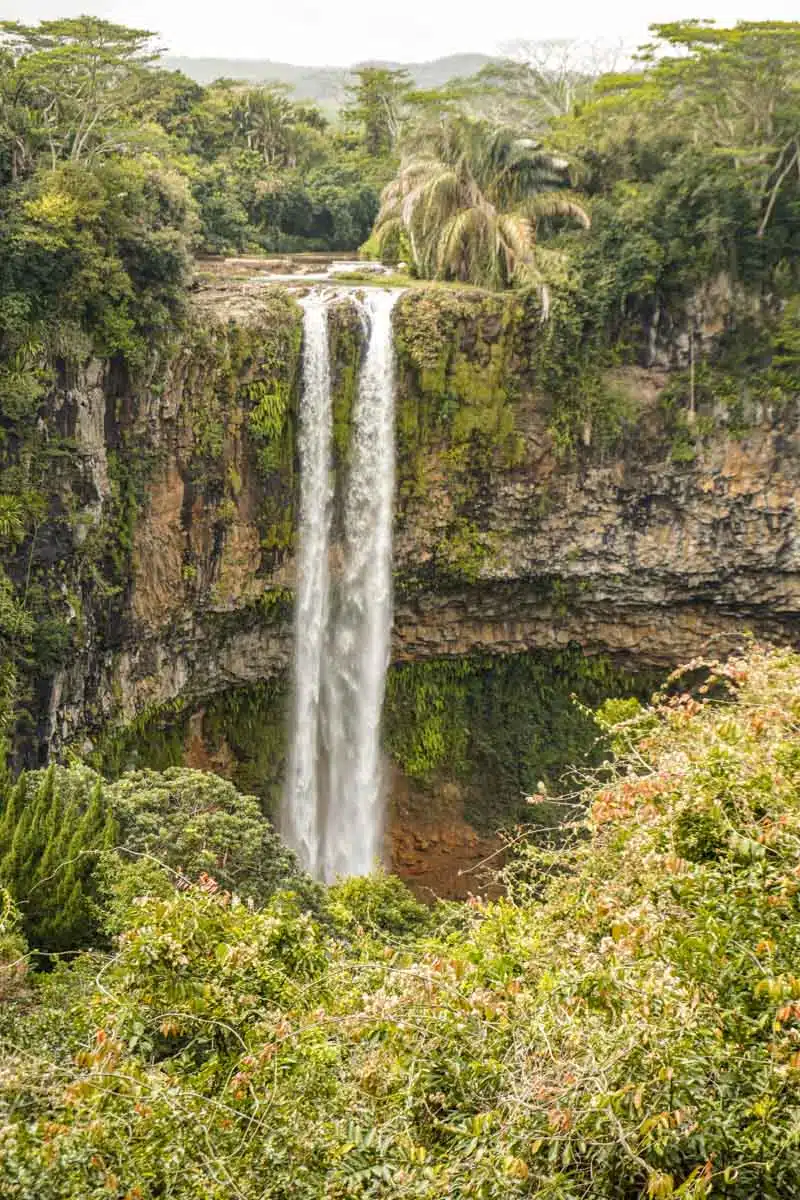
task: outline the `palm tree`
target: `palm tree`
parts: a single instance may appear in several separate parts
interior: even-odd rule
[[[588,228],[589,216],[568,190],[567,163],[544,150],[532,140],[517,138],[512,132],[466,116],[450,114],[402,160],[398,175],[384,190],[374,232],[380,250],[405,237],[417,274],[423,277],[468,282],[496,289],[520,283],[541,283],[541,273],[535,254],[537,226],[543,218],[567,218]]]
[[[248,148],[259,153],[268,166],[294,165],[291,161],[292,152],[291,145],[295,119],[294,108],[286,93],[287,89],[280,85],[245,89],[241,92],[234,110],[234,116],[238,129]]]

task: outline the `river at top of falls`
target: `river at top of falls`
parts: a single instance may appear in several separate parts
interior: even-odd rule
[[[368,337],[354,407],[343,505],[344,527],[341,563],[332,570],[332,410],[327,311],[335,292],[315,292],[302,301],[304,314],[303,387],[300,415],[300,512],[294,660],[293,721],[282,827],[302,866],[316,878],[329,882],[340,876],[369,873],[379,862],[383,823],[380,730],[392,617],[391,561],[394,484],[394,364],[391,312],[400,292],[368,288],[353,300],[360,306]]]

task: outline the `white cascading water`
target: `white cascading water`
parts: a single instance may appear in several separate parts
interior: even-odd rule
[[[285,835],[309,873],[328,882],[340,876],[368,873],[379,862],[383,811],[380,763],[380,723],[389,653],[392,612],[391,563],[394,480],[394,372],[391,313],[399,292],[368,289],[360,301],[369,335],[353,414],[348,476],[345,489],[343,561],[332,580],[330,568],[331,487],[329,481],[332,418],[325,295],[312,297],[305,304],[304,392],[301,413],[301,512],[296,625],[294,727],[283,827]]]
[[[366,292],[363,303],[368,325],[368,342],[353,414],[349,469],[344,514],[344,558],[324,666],[324,710],[326,714],[328,789],[322,868],[323,879],[370,872],[379,860],[383,810],[380,771],[380,728],[392,615],[391,557],[394,486],[394,373],[391,313],[397,294],[376,289]]]
[[[282,823],[285,839],[295,850],[303,868],[316,875],[320,843],[319,768],[320,705],[323,658],[327,635],[330,584],[328,565],[332,492],[330,470],[332,414],[327,318],[328,295],[312,292],[304,301],[303,397],[299,431],[300,483],[300,521],[294,643],[294,708],[286,792]]]

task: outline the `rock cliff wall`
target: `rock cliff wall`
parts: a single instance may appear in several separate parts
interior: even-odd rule
[[[768,638],[797,641],[800,609],[800,542],[796,506],[800,476],[799,400],[735,411],[715,399],[690,407],[672,376],[658,368],[615,366],[577,394],[549,391],[548,358],[557,353],[535,300],[432,287],[409,290],[395,310],[398,383],[398,489],[395,541],[397,661],[562,648],[571,643],[629,665],[667,667],[712,645],[723,651],[748,630]],[[245,285],[201,291],[182,341],[148,384],[132,383],[118,365],[91,363],[52,396],[52,417],[74,447],[74,458],[59,485],[72,536],[61,557],[76,649],[44,691],[39,740],[55,752],[73,741],[88,748],[102,729],[143,719],[161,706],[201,702],[228,687],[272,679],[285,668],[290,651],[301,317],[296,301],[280,290]],[[357,375],[362,333],[345,298],[332,311],[337,460],[344,460],[348,417]]]

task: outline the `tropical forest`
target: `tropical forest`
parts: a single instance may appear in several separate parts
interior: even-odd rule
[[[0,1199],[37,1200],[795,1200],[800,1194],[800,21],[687,19],[655,24],[633,45],[568,38],[462,45],[448,58],[309,67],[277,63],[253,33],[248,58],[169,56],[158,31],[87,15],[0,21]],[[349,0],[328,15],[346,25]]]

